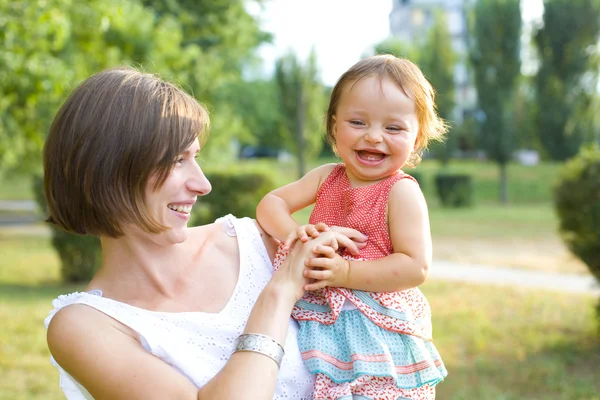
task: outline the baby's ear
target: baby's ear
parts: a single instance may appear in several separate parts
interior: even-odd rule
[[[337,131],[337,123],[336,116],[334,115],[330,118],[332,118],[332,133],[335,138]]]

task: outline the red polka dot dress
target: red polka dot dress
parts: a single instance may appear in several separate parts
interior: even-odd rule
[[[315,399],[350,399],[354,398],[369,399],[435,399],[434,386],[446,377],[447,372],[439,354],[432,342],[431,312],[427,300],[417,287],[399,292],[379,293],[328,287],[323,289],[306,293],[295,305],[292,315],[300,324],[299,345],[305,363],[311,372],[316,374]],[[415,179],[400,171],[383,180],[365,187],[351,188],[344,164],[338,164],[319,188],[314,209],[308,221],[312,224],[323,222],[330,226],[340,226],[354,228],[368,236],[367,244],[356,258],[344,253],[344,258],[371,260],[392,254],[393,250],[387,227],[387,200],[392,186],[401,179]],[[279,251],[274,264],[277,269],[287,254]]]

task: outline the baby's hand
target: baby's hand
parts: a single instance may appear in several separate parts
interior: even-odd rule
[[[340,233],[345,236],[353,242],[358,250],[362,250],[367,244],[367,236],[354,229],[345,227],[331,226],[329,230]],[[353,247],[349,247],[348,251],[355,256],[359,254]]]
[[[326,287],[345,287],[348,280],[350,266],[349,261],[340,256],[337,252],[335,248],[327,245],[317,245],[313,250],[316,256],[305,261],[307,267],[304,271],[304,277],[310,279],[310,283],[306,284],[304,288],[307,291],[317,290]]]
[[[307,242],[309,239],[318,237],[320,232],[324,232],[329,230],[329,227],[324,223],[319,223],[315,225],[311,224],[302,225],[298,226],[295,230],[290,233],[284,242],[283,250],[289,250],[298,239],[303,242]]]

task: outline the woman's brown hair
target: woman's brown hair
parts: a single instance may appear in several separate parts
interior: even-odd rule
[[[176,158],[198,138],[202,141],[207,135],[209,123],[208,113],[195,99],[176,86],[148,73],[143,73],[131,68],[119,68],[104,71],[90,77],[74,90],[58,112],[52,124],[45,144],[43,156],[44,176],[44,188],[49,214],[48,222],[73,233],[115,237],[123,236],[123,224],[134,224],[151,233],[158,233],[166,228],[152,218],[145,206],[145,192],[151,176],[154,190],[160,188],[168,176]]]
[[[409,60],[389,55],[378,55],[363,59],[355,64],[340,77],[332,91],[326,118],[326,133],[328,141],[336,153],[336,141],[333,130],[335,115],[342,95],[347,86],[353,84],[366,77],[375,76],[380,79],[387,78],[393,80],[406,95],[414,100],[419,127],[414,151],[407,162],[407,166],[413,167],[420,162],[422,150],[426,148],[432,140],[442,140],[448,129],[446,122],[438,116],[435,103],[435,90],[427,80],[419,68]]]

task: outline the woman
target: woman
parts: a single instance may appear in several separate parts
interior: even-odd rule
[[[356,245],[345,236],[329,231],[307,244],[298,244],[283,267],[272,275],[271,263],[277,244],[251,220],[227,216],[210,225],[187,228],[190,212],[198,197],[208,194],[212,188],[195,160],[208,127],[208,115],[202,106],[180,89],[153,76],[130,69],[113,69],[94,75],[77,88],[56,115],[44,148],[45,192],[49,208],[49,222],[70,232],[100,236],[102,248],[102,265],[85,290],[56,298],[51,314],[46,320],[48,345],[61,377],[61,386],[68,399],[310,399],[314,380],[303,365],[296,343],[296,327],[289,317],[294,304],[303,294],[306,281],[303,274],[305,260],[315,256],[316,245],[336,247],[338,243],[356,251]]]

